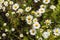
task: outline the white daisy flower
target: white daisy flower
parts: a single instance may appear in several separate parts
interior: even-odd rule
[[[38,13],[45,13],[45,9],[44,8],[40,8],[38,11]]]
[[[17,13],[23,13],[23,9],[18,9]]]
[[[13,1],[9,1],[9,4],[12,5],[15,3]]]
[[[26,18],[26,21],[32,20],[33,18],[33,16],[32,15],[28,15]]]
[[[5,8],[3,5],[2,10],[5,11],[6,7]]]
[[[55,28],[54,30],[53,28],[54,35],[59,36],[60,34],[60,28]]]
[[[34,13],[36,17],[38,17],[42,16],[42,13],[39,13],[39,11],[37,11]]]
[[[28,23],[27,24],[31,25],[32,23],[32,21],[30,20],[26,22]]]
[[[42,5],[44,4],[40,5],[40,8],[42,8],[46,9],[46,5]]]
[[[30,29],[30,35],[36,35],[36,30],[34,29]]]
[[[12,28],[11,31],[15,31],[15,28]]]
[[[50,9],[54,9],[53,10],[57,7],[53,5],[52,5],[51,4]]]
[[[20,37],[23,37],[23,34],[20,34]]]
[[[8,23],[4,23],[3,26],[6,26],[7,24]]]
[[[50,32],[43,32],[42,36],[46,39],[47,38],[50,36]]]
[[[4,4],[7,8],[8,5],[8,1],[4,1]]]
[[[52,23],[51,20],[47,19],[47,21],[46,19],[44,23],[48,25],[50,25]]]
[[[5,37],[6,35],[7,34],[3,33],[2,36]]]
[[[9,13],[7,13],[4,15],[8,17],[9,15]]]
[[[35,4],[36,3],[41,0],[34,0]]]
[[[2,4],[4,1],[5,0],[0,0],[0,4]]]
[[[19,4],[15,3],[12,7],[12,9],[16,11],[19,7]]]
[[[5,32],[9,31],[7,30],[9,29],[5,29]]]
[[[46,4],[50,3],[50,0],[43,0],[43,3]]]
[[[25,11],[28,12],[33,8],[30,7],[26,7]]]
[[[33,25],[34,30],[35,29],[39,29],[41,25],[37,22],[36,21]]]
[[[35,18],[33,19],[33,23],[38,22],[38,20],[39,19]]]

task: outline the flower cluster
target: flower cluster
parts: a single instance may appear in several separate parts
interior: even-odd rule
[[[1,32],[0,39],[3,40],[56,40],[54,39],[60,36],[60,28],[55,26],[57,26],[57,24],[55,24],[56,20],[55,18],[54,21],[52,16],[54,15],[53,12],[55,13],[55,10],[58,10],[55,8],[58,8],[60,6],[56,7],[51,0],[13,0],[15,1],[11,0],[0,0],[0,14],[1,12],[0,16],[2,17],[1,20],[1,26],[3,27],[0,27],[0,34]]]

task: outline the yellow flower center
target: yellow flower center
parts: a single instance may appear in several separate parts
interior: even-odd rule
[[[44,1],[47,2],[48,2],[48,0]]]
[[[56,29],[56,33],[58,33],[58,29]]]
[[[31,20],[30,16],[28,19],[29,20]]]
[[[38,20],[33,20],[36,22]]]
[[[34,25],[37,27],[38,27],[38,24]]]
[[[14,7],[17,8],[17,6]]]
[[[44,6],[41,7],[44,8]]]
[[[50,20],[46,20],[46,23],[49,24],[50,22]]]
[[[43,12],[43,10],[40,11]]]
[[[32,34],[33,33],[36,31],[32,30]]]
[[[27,10],[30,10],[30,8],[27,8]]]
[[[39,15],[39,13],[36,14]]]

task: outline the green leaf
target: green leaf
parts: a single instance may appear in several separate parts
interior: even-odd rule
[[[28,38],[26,36],[22,39],[24,40],[28,40]]]

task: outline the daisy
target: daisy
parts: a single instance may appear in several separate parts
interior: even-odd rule
[[[53,10],[57,7],[53,5],[52,5],[51,4],[50,9],[54,9]]]
[[[18,9],[17,13],[23,13],[23,9]]]
[[[33,16],[32,15],[28,15],[26,18],[26,21],[32,20],[33,18]]]
[[[8,17],[9,15],[9,13],[7,13],[4,15]]]
[[[3,26],[6,26],[7,24],[8,23],[4,23]]]
[[[7,8],[8,5],[8,1],[4,1],[4,4]]]
[[[44,23],[48,25],[50,25],[52,23],[51,20],[47,19],[47,21],[46,19]]]
[[[46,39],[47,38],[50,36],[50,32],[43,32],[42,36]]]
[[[15,28],[12,28],[11,31],[15,31]]]
[[[34,29],[30,29],[30,35],[36,35],[36,30]]]
[[[38,13],[45,13],[45,9],[44,8],[40,8],[38,11]]]
[[[50,3],[50,0],[43,0],[43,3],[46,4]]]
[[[9,4],[12,5],[13,5],[14,2],[13,1],[9,1]]]
[[[37,22],[36,21],[33,25],[34,30],[35,29],[39,29],[41,25]]]
[[[60,34],[60,28],[55,28],[54,30],[53,28],[54,35],[59,36]]]
[[[2,10],[5,11],[6,7],[5,8],[3,5]],[[0,5],[0,7],[1,7],[1,6]]]
[[[40,5],[40,8],[42,8],[46,9],[46,5]]]
[[[39,19],[35,18],[33,19],[33,23],[38,22],[38,20]]]
[[[28,12],[33,8],[30,7],[26,7],[25,11]]]
[[[36,17],[38,17],[42,16],[42,13],[39,13],[39,11],[37,11],[34,13]]]
[[[5,32],[9,31],[7,30],[9,29],[5,29]]]
[[[3,33],[2,36],[5,37],[6,35],[7,34]]]
[[[12,9],[16,11],[19,7],[19,4],[15,3],[12,7]]]
[[[26,22],[28,23],[27,24],[31,25],[32,23],[32,21],[30,20]]]
[[[20,37],[23,37],[23,34],[20,34]]]

